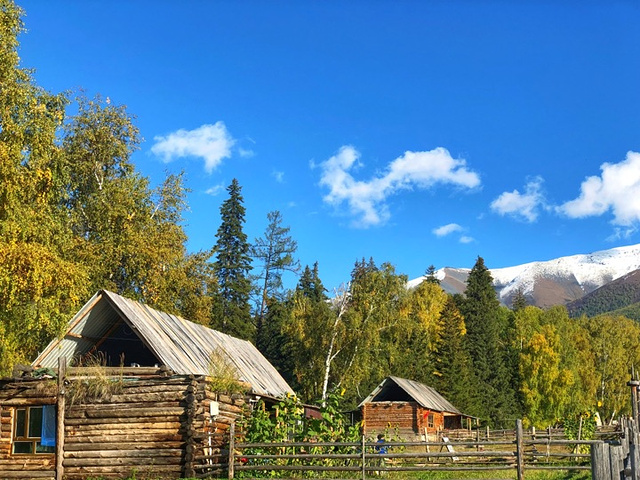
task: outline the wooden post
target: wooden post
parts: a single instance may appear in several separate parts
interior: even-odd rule
[[[610,472],[610,480],[619,480],[624,479],[624,470],[622,466],[622,446],[618,445],[610,446],[609,450]]]
[[[229,433],[229,442],[228,465],[228,479],[233,480],[234,476],[235,449],[235,421],[230,424]]]
[[[638,424],[635,420],[630,422],[630,444],[629,451],[631,474],[631,480],[640,480],[640,451],[638,443]]]
[[[631,480],[640,480],[640,450],[637,444],[634,443],[630,445],[630,458]]]
[[[64,474],[64,468],[63,464],[64,456],[64,441],[65,419],[65,388],[64,384],[66,373],[67,360],[64,356],[58,358],[57,397],[56,430],[56,443],[55,447],[56,469],[56,480],[63,480]]]
[[[631,387],[631,392],[632,414],[634,422],[638,423],[640,419],[639,420],[638,403],[638,386],[640,386],[640,381],[632,379],[626,384]]]
[[[362,480],[366,480],[366,453],[365,448],[366,450],[365,441],[365,435],[363,434],[361,438],[361,451],[362,473]]]
[[[579,441],[583,438],[581,438],[583,422],[583,418],[582,415],[580,416],[578,432],[577,436],[577,440]]]
[[[603,442],[591,444],[591,468],[592,480],[610,480],[611,476],[609,454],[609,444]]]
[[[523,429],[522,420],[518,419],[516,422],[516,445],[517,467],[517,480],[523,480],[524,476],[524,455],[523,446]]]

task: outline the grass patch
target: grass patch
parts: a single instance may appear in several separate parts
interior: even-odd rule
[[[85,358],[82,364],[76,365],[83,368],[82,375],[75,378],[70,382],[66,389],[66,393],[67,399],[71,405],[92,402],[98,400],[109,400],[111,396],[122,392],[124,383],[122,372],[116,377],[107,373],[106,366],[106,360],[103,355],[98,355]]]

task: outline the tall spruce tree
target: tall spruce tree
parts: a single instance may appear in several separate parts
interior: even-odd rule
[[[218,280],[219,292],[211,323],[211,326],[231,335],[248,340],[253,340],[255,336],[255,327],[252,322],[250,304],[251,284],[249,273],[252,267],[249,252],[250,247],[243,229],[243,225],[245,221],[245,209],[238,179],[234,179],[227,189],[230,197],[223,202],[220,208],[221,224],[216,234],[217,240],[215,248],[216,252],[216,259],[214,263],[214,270]]]
[[[505,329],[505,318],[493,286],[493,279],[481,256],[477,260],[469,275],[465,295],[460,307],[465,321],[467,332],[467,347],[472,363],[473,373],[476,383],[473,387],[476,395],[472,413],[486,420],[494,426],[510,425],[518,410],[516,396],[517,386],[512,383],[513,376],[508,367],[510,357],[508,347],[504,345]]]
[[[437,390],[461,410],[466,413],[473,410],[473,396],[472,392],[474,383],[472,377],[471,360],[468,353],[464,347],[465,343],[466,328],[464,320],[452,296],[449,296],[441,313],[442,331],[438,348],[438,353],[435,357],[436,377],[435,385]]]

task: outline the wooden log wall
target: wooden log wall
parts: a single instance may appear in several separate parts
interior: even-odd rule
[[[397,431],[400,436],[407,437],[416,435],[418,428],[416,415],[418,406],[416,402],[381,402],[377,403],[368,403],[363,406],[362,416],[364,423],[365,435],[374,435],[387,432],[394,435]]]
[[[207,473],[224,474],[227,467],[230,426],[236,422],[240,416],[248,412],[248,404],[245,397],[241,395],[229,395],[212,392],[205,388],[202,404],[202,415],[197,417],[194,422],[194,429],[199,432],[197,436],[198,442],[194,451],[193,466],[194,476],[199,476]],[[212,416],[212,402],[216,405],[217,414]]]
[[[56,403],[56,396],[57,388],[55,380],[26,380],[17,382],[0,382],[0,478],[10,480],[8,479],[40,480],[44,479],[55,480],[55,456],[51,454],[37,455],[26,455],[16,456],[11,454],[14,419],[13,417],[14,407],[40,405],[45,403],[52,404]]]
[[[392,435],[396,433],[406,440],[417,438],[424,434],[426,427],[428,435],[435,435],[444,428],[444,415],[440,412],[432,412],[419,406],[416,402],[374,402],[363,405],[362,417],[364,421],[365,435],[374,435],[386,432]],[[428,413],[434,414],[434,424],[432,428],[428,426]]]
[[[80,480],[89,477],[122,478],[135,473],[141,477],[153,475],[160,478],[178,478],[182,475],[189,429],[186,396],[191,380],[179,377],[123,381],[121,392],[104,399],[67,406],[65,418],[65,450],[63,462],[65,477],[71,480]]]
[[[125,478],[135,473],[138,478],[170,479],[192,477],[214,464],[212,455],[225,456],[228,439],[224,437],[230,426],[243,411],[246,399],[242,396],[231,396],[212,393],[208,389],[206,378],[189,376],[160,377],[124,380],[117,393],[109,394],[100,399],[89,399],[72,404],[67,397],[64,421],[64,451],[63,458],[64,478],[68,480],[83,480],[90,477],[109,479]],[[56,380],[0,383],[0,479],[55,479],[56,455],[11,455],[11,447],[14,406],[56,404]],[[215,402],[217,415],[211,416],[211,402]],[[45,382],[54,386],[44,388]]]

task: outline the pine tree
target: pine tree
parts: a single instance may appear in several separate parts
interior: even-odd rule
[[[512,301],[512,308],[514,312],[524,309],[528,304],[527,300],[525,296],[522,288],[518,288],[515,292]]]
[[[255,335],[255,328],[252,323],[250,307],[251,282],[249,278],[251,267],[247,237],[243,230],[243,225],[245,221],[245,209],[238,179],[234,179],[227,189],[230,197],[223,202],[220,208],[221,224],[216,234],[217,240],[215,249],[216,253],[216,259],[214,263],[214,270],[218,279],[219,292],[217,304],[211,326],[219,329],[223,332],[241,338],[251,340]]]
[[[282,300],[283,294],[282,274],[287,271],[297,273],[300,268],[299,262],[294,258],[297,248],[297,243],[289,234],[290,227],[282,227],[282,214],[278,211],[268,212],[268,224],[264,236],[257,239],[251,247],[251,256],[259,266],[260,271],[253,279],[256,283],[257,300],[256,325],[256,331],[257,345],[262,342],[261,338],[264,333],[265,316],[267,311],[267,302],[269,298]]]
[[[430,265],[427,269],[425,273],[425,281],[430,283],[434,283],[435,284],[440,285],[440,281],[436,276],[436,270],[434,265]]]
[[[304,269],[302,274],[296,287],[296,291],[316,302],[325,302],[328,298],[325,291],[327,291],[319,277],[318,266],[318,262],[315,262],[312,270],[307,264]]]
[[[474,406],[474,396],[472,390],[473,383],[471,368],[471,360],[465,348],[466,327],[463,318],[452,297],[449,295],[441,314],[442,333],[438,347],[438,353],[435,358],[436,376],[436,390],[449,400],[464,413],[477,410]]]
[[[259,350],[278,371],[294,390],[297,392],[300,386],[294,374],[295,364],[294,357],[295,353],[292,349],[287,335],[283,333],[283,327],[291,315],[292,303],[292,299],[288,298],[284,300],[271,297],[267,300],[262,336],[257,336],[256,345]]]
[[[508,363],[509,353],[503,342],[505,329],[504,318],[493,284],[493,279],[482,258],[479,256],[469,275],[464,299],[459,307],[463,314],[467,330],[467,348],[472,361],[473,373],[476,383],[473,387],[478,397],[475,403],[480,410],[471,413],[486,419],[494,426],[510,424],[512,417],[517,411],[516,391],[518,387],[512,384],[512,374],[507,367]]]

